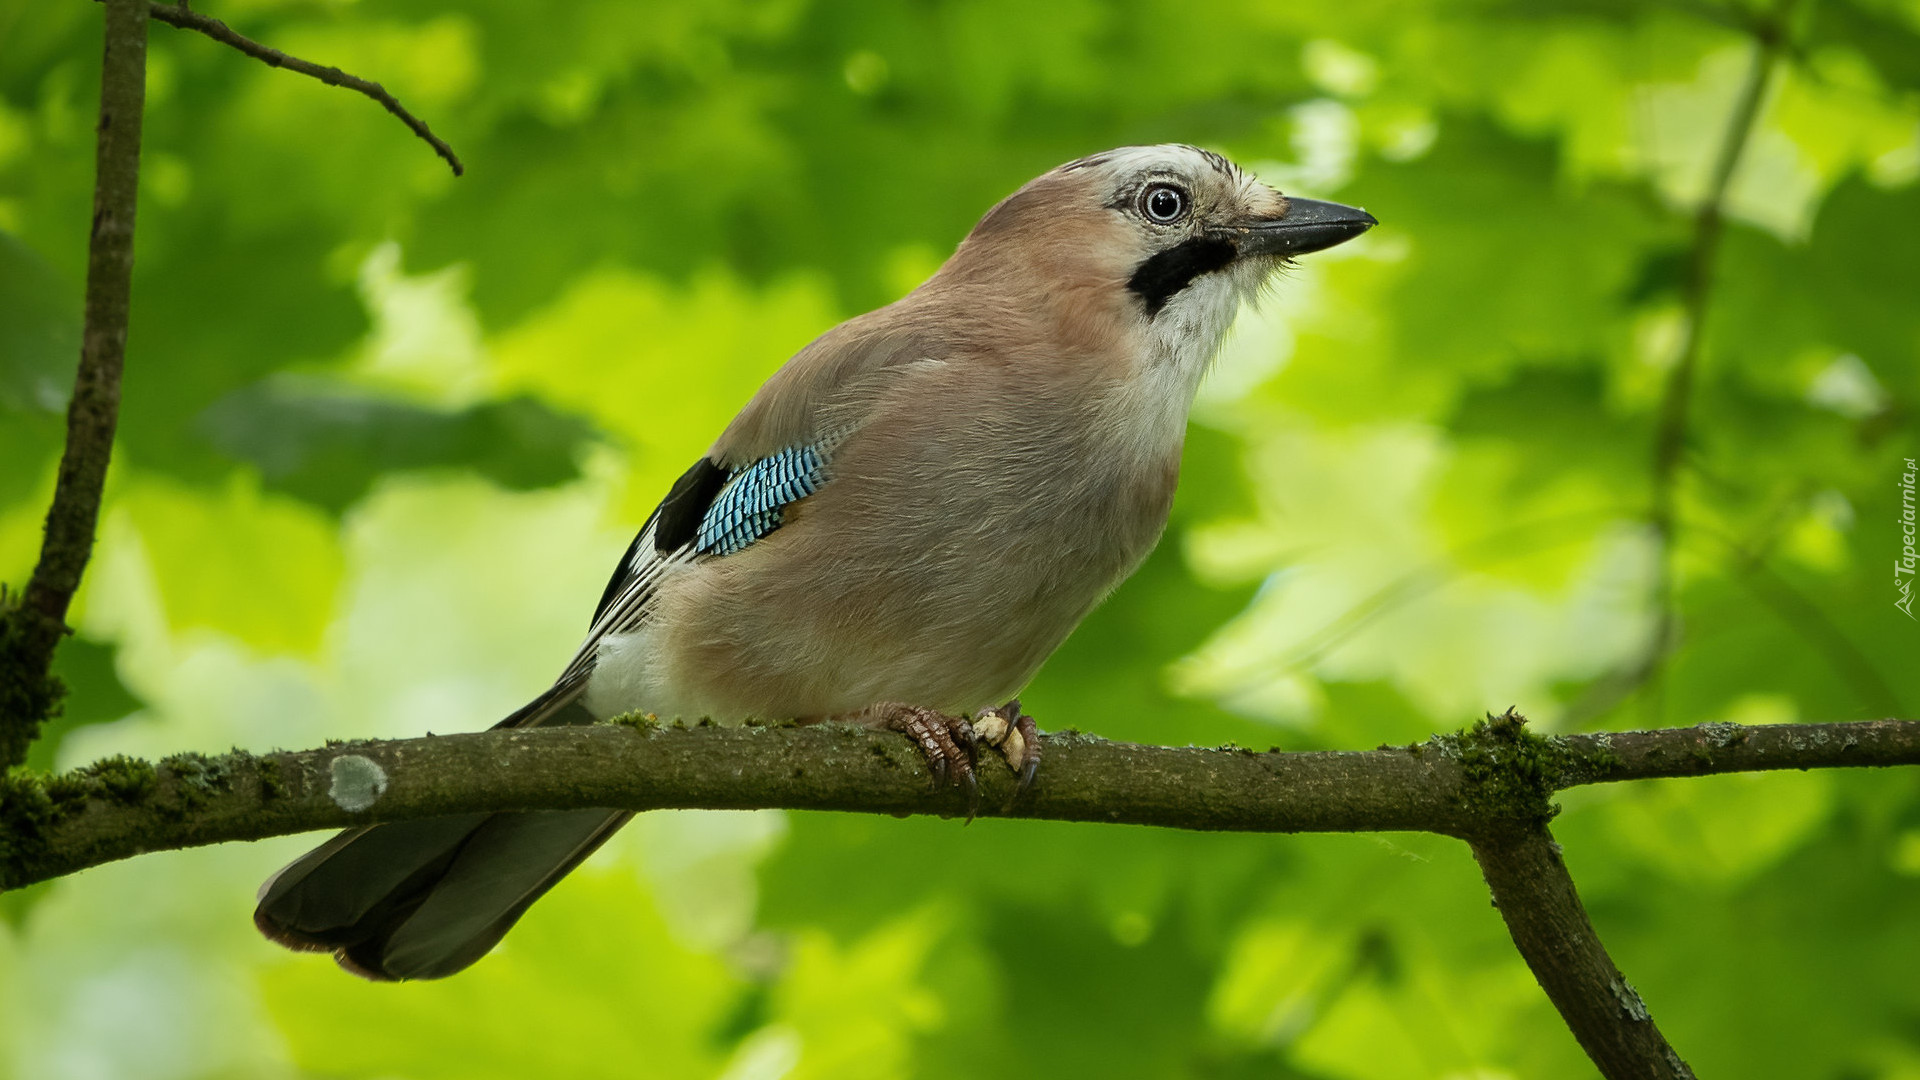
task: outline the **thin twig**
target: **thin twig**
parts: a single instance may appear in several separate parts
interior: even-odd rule
[[[1594,929],[1562,859],[1561,850],[1543,825],[1474,839],[1472,849],[1516,947],[1582,1047],[1607,1080],[1694,1080],[1694,1074],[1659,1031],[1644,1001],[1613,962]]]
[[[1885,767],[1920,764],[1920,721],[1886,720],[1826,723],[1754,725],[1709,722],[1694,727],[1550,737],[1544,743],[1565,751],[1563,762],[1547,780],[1554,791],[1594,783],[1782,770],[1845,767]]]
[[[96,153],[96,177],[85,296],[82,350],[68,407],[66,439],[38,560],[17,606],[0,601],[0,772],[23,762],[42,721],[56,710],[62,691],[49,672],[53,654],[66,629],[66,615],[90,556],[118,417],[129,313],[145,80],[148,9],[146,0],[107,0],[104,23],[104,51]]]
[[[1651,519],[1656,528],[1672,529],[1672,482],[1680,462],[1703,335],[1703,328],[1714,280],[1713,271],[1723,227],[1725,197],[1755,127],[1784,33],[1757,33],[1746,77],[1734,103],[1703,199],[1696,211],[1683,290],[1686,326],[1675,364],[1670,372],[1662,402],[1654,448],[1655,504]]]
[[[1663,393],[1652,452],[1652,499],[1647,518],[1659,549],[1652,591],[1656,621],[1644,656],[1632,671],[1631,686],[1654,682],[1650,712],[1657,723],[1662,711],[1657,677],[1674,642],[1676,623],[1673,600],[1674,566],[1677,532],[1675,484],[1683,455],[1721,236],[1726,195],[1757,122],[1778,58],[1788,39],[1788,28],[1797,0],[1780,0],[1771,16],[1748,29],[1754,42],[1748,70],[1730,113],[1703,199],[1696,210],[1682,294],[1685,321],[1680,346]]]
[[[450,146],[434,134],[425,122],[410,112],[380,84],[349,74],[335,67],[318,65],[249,39],[219,20],[188,9],[185,4],[174,5],[151,3],[152,18],[176,27],[194,31],[234,48],[271,66],[306,75],[328,85],[354,90],[376,101],[434,149],[449,165],[456,176],[464,174],[464,166]]]
[[[54,652],[66,630],[66,615],[91,553],[118,414],[129,310],[149,17],[203,34],[268,63],[361,93],[379,102],[444,157],[457,176],[465,170],[452,149],[378,84],[286,54],[248,39],[218,20],[179,5],[107,0],[94,212],[90,242],[82,353],[68,410],[67,436],[38,561],[25,589],[16,599],[0,591],[0,772],[23,762],[42,722],[57,710],[63,690],[49,672]]]

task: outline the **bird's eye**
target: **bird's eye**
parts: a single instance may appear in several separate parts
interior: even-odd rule
[[[1186,192],[1180,188],[1169,184],[1156,184],[1146,188],[1141,197],[1142,211],[1149,220],[1159,224],[1167,224],[1177,221],[1187,213],[1188,199]]]

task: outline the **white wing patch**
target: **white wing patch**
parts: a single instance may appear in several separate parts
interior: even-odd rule
[[[654,538],[656,524],[651,522],[640,535],[626,567],[627,576],[612,599],[600,613],[558,681],[564,682],[585,677],[590,670],[602,639],[610,635],[632,633],[646,621],[655,587],[664,573],[674,567],[690,563],[696,554],[690,545],[664,555],[657,551]]]

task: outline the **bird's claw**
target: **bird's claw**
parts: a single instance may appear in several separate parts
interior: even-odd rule
[[[968,796],[968,822],[977,815],[979,798],[977,756],[980,742],[995,748],[1017,776],[1016,787],[1004,810],[1031,788],[1040,759],[1039,733],[1033,719],[1022,712],[1018,698],[1002,706],[980,712],[972,720],[924,708],[899,704],[882,705],[876,710],[881,726],[905,734],[923,754],[936,787],[947,784],[965,784]]]
[[[968,794],[968,821],[972,820],[978,810],[978,779],[975,763],[977,744],[976,730],[966,718],[912,706],[884,706],[884,726],[907,735],[925,757],[936,787],[943,784],[965,784]]]
[[[980,740],[997,749],[1018,777],[1016,788],[1008,806],[1031,787],[1039,763],[1040,751],[1038,731],[1033,719],[1023,713],[1017,698],[1000,707],[983,711],[973,720],[973,729]]]

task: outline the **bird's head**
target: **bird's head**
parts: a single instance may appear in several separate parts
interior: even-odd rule
[[[1366,211],[1323,201],[1286,197],[1220,155],[1184,144],[1116,148],[1068,163],[1035,178],[989,211],[968,237],[949,267],[964,278],[995,285],[1011,295],[1040,297],[1055,317],[1091,333],[1117,332],[1207,361],[1243,300],[1255,294],[1275,270],[1295,256],[1322,250],[1358,236],[1377,223]]]

